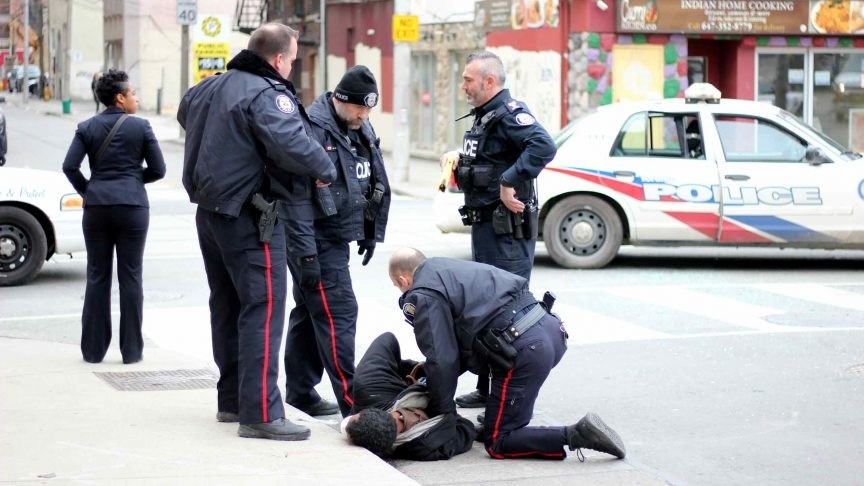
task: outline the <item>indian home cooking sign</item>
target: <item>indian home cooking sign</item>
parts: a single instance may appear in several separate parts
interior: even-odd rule
[[[619,0],[616,4],[616,21],[618,32],[663,33],[700,33],[723,34],[785,34],[789,35],[812,34],[864,34],[864,1],[836,0],[805,1],[801,0]]]

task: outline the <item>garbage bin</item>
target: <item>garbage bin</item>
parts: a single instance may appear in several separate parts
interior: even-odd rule
[[[65,114],[70,114],[71,112],[71,99],[63,99],[62,102],[62,113]]]

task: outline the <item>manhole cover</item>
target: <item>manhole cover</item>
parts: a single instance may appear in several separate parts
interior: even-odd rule
[[[850,367],[846,369],[846,373],[849,374],[857,376],[864,376],[864,364],[858,364]]]
[[[217,379],[209,369],[195,369],[193,370],[169,370],[125,372],[93,372],[100,378],[116,389],[122,391],[160,391],[215,388]]]

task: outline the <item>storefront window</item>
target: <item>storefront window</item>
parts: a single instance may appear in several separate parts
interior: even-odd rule
[[[821,120],[821,130],[832,138],[857,151],[864,149],[861,130],[861,120],[864,115],[864,54],[857,52],[841,52],[837,53],[814,53],[814,118]],[[854,128],[857,123],[857,134]]]
[[[782,108],[802,118],[804,114],[804,84],[805,80],[804,59],[804,54],[779,54],[759,53],[757,62],[758,84],[757,100],[769,103]]]
[[[856,152],[864,151],[864,54],[860,50],[807,48],[789,52],[760,52],[757,56],[757,99],[783,108],[826,135]]]

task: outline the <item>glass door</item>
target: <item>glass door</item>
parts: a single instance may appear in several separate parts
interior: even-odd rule
[[[761,52],[757,54],[757,100],[775,105],[788,111],[809,123],[808,117],[805,117],[805,89],[806,83],[805,52]]]

